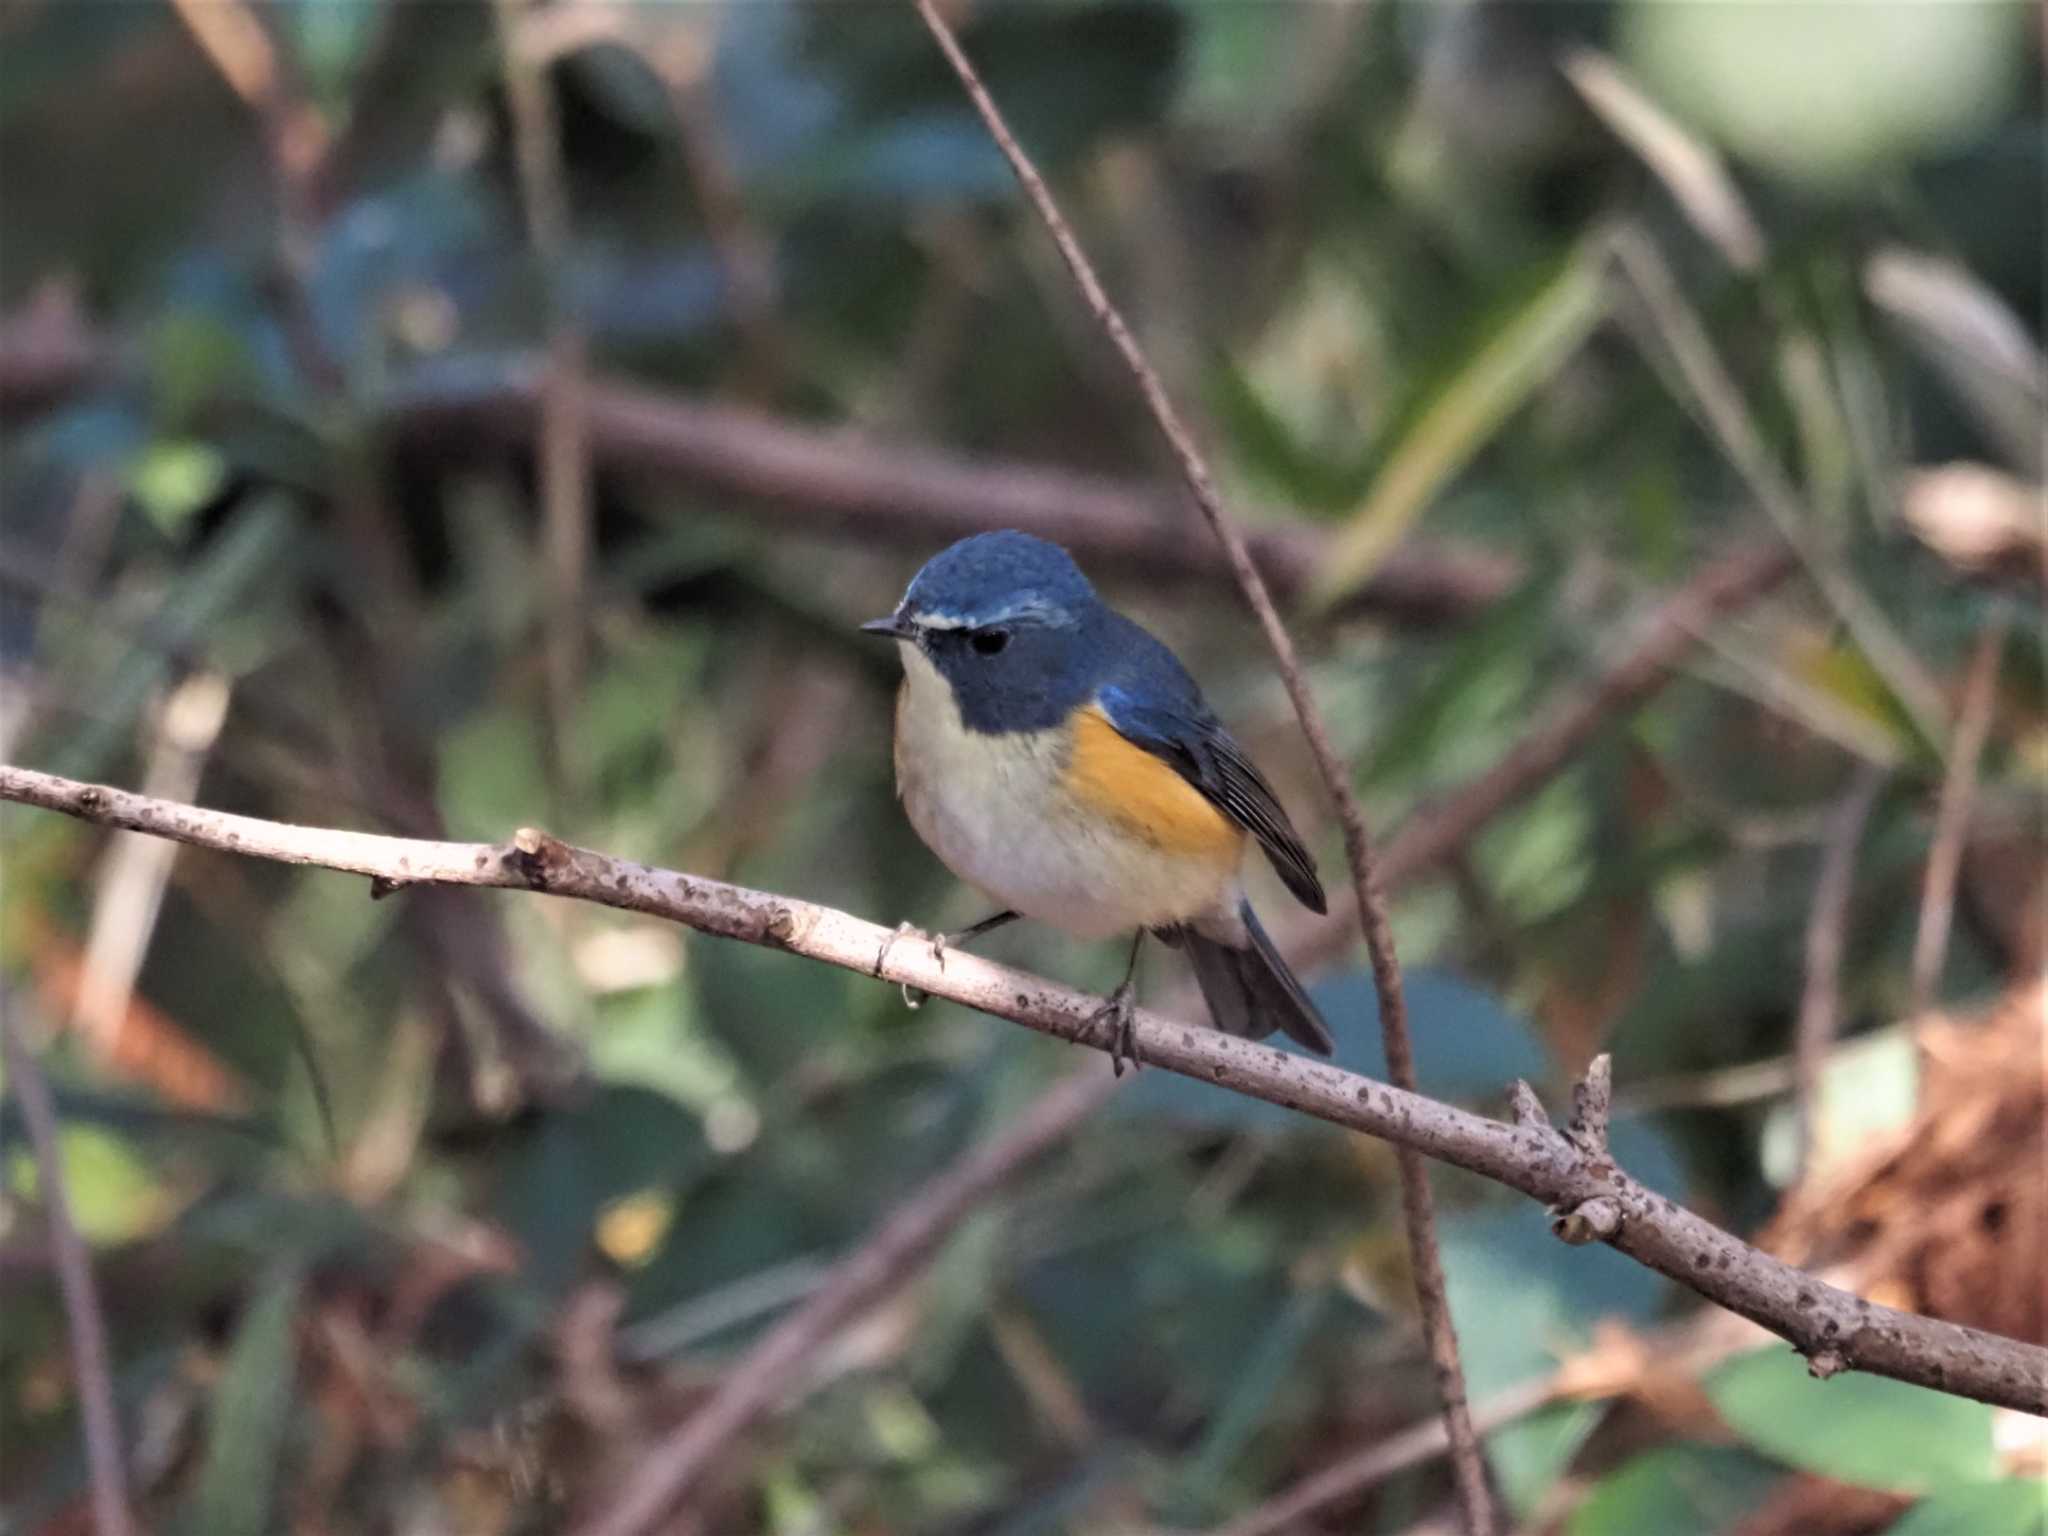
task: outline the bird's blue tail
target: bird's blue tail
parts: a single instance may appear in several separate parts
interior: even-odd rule
[[[1241,902],[1239,911],[1249,942],[1239,948],[1183,927],[1172,938],[1185,947],[1216,1027],[1227,1033],[1258,1040],[1278,1029],[1316,1054],[1329,1056],[1335,1042],[1324,1020],[1259,923],[1248,902]]]

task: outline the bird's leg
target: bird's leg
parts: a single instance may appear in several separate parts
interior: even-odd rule
[[[1107,1018],[1114,1023],[1116,1030],[1110,1054],[1113,1072],[1120,1077],[1127,1061],[1135,1071],[1142,1065],[1136,1055],[1134,1026],[1136,1009],[1133,1000],[1135,973],[1138,959],[1147,930],[1140,928],[1134,938],[1124,978],[1102,1006],[1091,1018],[1091,1024]]]
[[[935,958],[943,969],[945,952],[950,948],[960,947],[1019,918],[1020,914],[1013,910],[1002,910],[955,933],[941,933],[934,936],[931,942]]]
[[[943,971],[947,949],[962,946],[1017,919],[1021,915],[1013,910],[1003,910],[954,933],[936,933],[930,940],[933,957]],[[906,983],[902,988],[905,1005],[913,1010],[920,1007],[929,994]],[[899,925],[898,936],[912,930],[910,923]]]

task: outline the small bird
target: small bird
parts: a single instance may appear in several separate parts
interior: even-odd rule
[[[948,868],[1003,908],[958,934],[934,940],[941,950],[1026,916],[1085,940],[1136,931],[1125,977],[1102,1010],[1117,1023],[1114,1069],[1132,1057],[1132,981],[1147,932],[1187,952],[1217,1028],[1258,1039],[1278,1028],[1317,1054],[1334,1049],[1327,1026],[1259,923],[1241,887],[1240,868],[1249,833],[1291,893],[1317,914],[1327,910],[1316,867],[1269,785],[1217,719],[1176,655],[1142,627],[1105,604],[1064,548],[1021,532],[1003,531],[970,536],[939,553],[915,576],[893,614],[860,627],[897,641],[906,675],[897,702],[894,757],[899,792],[912,825]]]

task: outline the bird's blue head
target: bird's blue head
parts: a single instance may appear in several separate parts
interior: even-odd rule
[[[1044,730],[1061,724],[1076,706],[1092,696],[1109,660],[1101,617],[1107,612],[1084,575],[1061,547],[1024,533],[1006,530],[973,536],[949,546],[918,571],[893,615],[861,626],[867,631],[903,641],[949,685],[965,726],[983,735]],[[907,670],[918,664],[906,655]]]

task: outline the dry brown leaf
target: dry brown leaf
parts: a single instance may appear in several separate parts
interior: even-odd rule
[[[1921,1110],[1907,1126],[1846,1163],[1793,1190],[1759,1241],[1767,1250],[1867,1297],[1927,1315],[2037,1342],[2048,1342],[2048,1182],[2041,1175],[2048,1162],[2048,981],[2036,980],[1973,1016],[1929,1015],[1916,1029],[1923,1059]]]

